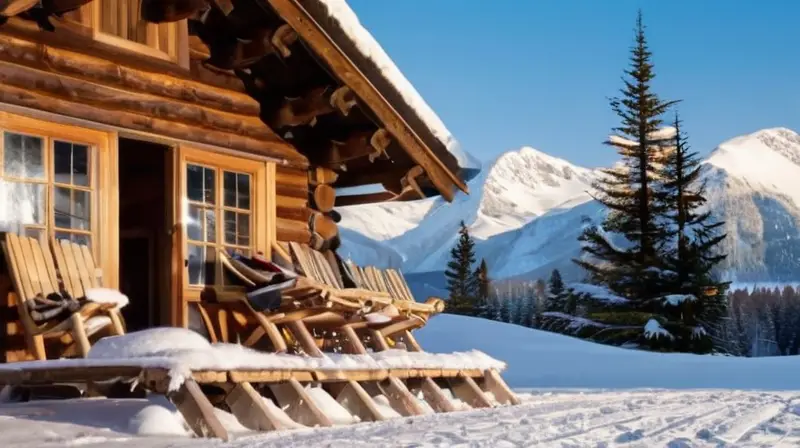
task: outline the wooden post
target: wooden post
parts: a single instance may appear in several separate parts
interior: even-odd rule
[[[289,429],[282,422],[279,415],[275,414],[272,409],[265,404],[264,399],[247,381],[236,385],[227,396],[225,400],[235,417],[247,428],[258,431],[267,431],[272,430]]]
[[[365,390],[360,384],[353,380],[349,380],[340,393],[336,396],[336,400],[352,414],[357,416],[363,421],[380,421],[384,420],[384,416],[380,412],[371,396]]]
[[[206,396],[202,392],[198,384],[192,379],[187,379],[177,391],[168,394],[167,396],[181,413],[187,423],[197,436],[202,437],[210,436],[219,438],[224,441],[228,441],[228,434],[226,429],[222,425],[214,412],[213,407]]]
[[[309,426],[332,426],[332,422],[328,416],[323,412],[311,398],[306,390],[296,379],[292,378],[286,382],[277,384],[270,384],[269,387],[275,396],[280,406],[284,408],[287,414],[293,420],[301,424]]]
[[[519,405],[521,402],[518,397],[513,393],[497,371],[493,369],[487,369],[484,375],[484,382],[483,380],[484,389],[492,393],[497,401],[502,404]]]
[[[449,379],[450,387],[455,396],[473,408],[481,408],[492,407],[492,403],[471,377],[462,376],[464,377],[453,378]]]

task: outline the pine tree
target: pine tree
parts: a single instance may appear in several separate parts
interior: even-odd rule
[[[717,248],[727,235],[719,231],[724,222],[713,220],[710,210],[700,211],[706,202],[705,193],[705,182],[701,181],[702,167],[697,153],[691,152],[677,112],[674,121],[675,132],[673,149],[667,153],[660,174],[662,180],[661,189],[655,195],[664,206],[664,220],[668,229],[671,243],[665,246],[668,276],[662,276],[665,291],[683,296],[685,300],[661,304],[665,309],[660,313],[666,317],[665,328],[675,336],[674,350],[706,353],[713,349],[712,333],[718,333],[723,319],[728,315],[726,294],[728,283],[717,281],[714,270],[725,257]]]
[[[489,297],[491,288],[491,280],[489,276],[488,267],[485,259],[481,259],[481,262],[476,270],[474,271],[473,276],[472,284],[474,287],[474,291],[472,294],[475,300],[475,308],[480,308],[485,304]]]
[[[595,199],[606,207],[608,212],[601,228],[588,227],[581,236],[584,258],[574,261],[586,270],[591,282],[607,287],[616,293],[633,301],[637,308],[646,308],[648,301],[657,295],[660,287],[659,274],[661,266],[658,250],[667,235],[658,218],[663,212],[653,194],[657,168],[663,157],[662,148],[671,143],[671,136],[658,131],[662,123],[661,117],[674,102],[662,101],[653,91],[651,86],[655,74],[640,11],[637,17],[634,46],[631,50],[630,64],[620,98],[613,98],[610,103],[612,109],[621,120],[621,125],[613,129],[615,133],[607,143],[615,147],[622,159],[617,167],[604,170],[604,175],[594,184]],[[610,240],[606,232],[624,237],[628,243],[622,248]]]
[[[534,292],[535,296],[534,303],[533,328],[541,328],[542,324],[542,314],[546,309],[546,303],[547,297],[546,293],[547,289],[546,282],[542,279],[537,279],[534,285]]]
[[[567,292],[560,273],[557,269],[554,269],[551,274],[548,287],[549,291],[548,296],[547,294],[545,309],[549,312],[565,312],[567,307]]]
[[[475,290],[474,277],[472,266],[475,261],[474,243],[463,220],[460,225],[459,238],[455,247],[451,249],[451,259],[448,263],[445,273],[449,295],[448,311],[454,314],[465,314],[470,315],[475,313],[475,299],[474,294]]]

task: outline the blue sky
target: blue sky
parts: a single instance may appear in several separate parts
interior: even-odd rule
[[[613,149],[601,144],[617,121],[609,107],[607,97],[618,95],[632,40],[637,8],[642,8],[656,70],[655,89],[665,99],[683,99],[679,109],[692,146],[705,155],[723,140],[764,128],[782,126],[800,130],[800,0],[671,0],[667,1],[607,0],[347,0],[352,9],[467,150],[482,160],[489,160],[506,151],[528,145],[583,166],[607,165],[617,159]]]

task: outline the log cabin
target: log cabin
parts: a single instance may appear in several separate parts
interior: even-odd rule
[[[0,230],[45,238],[66,239],[88,244],[103,273],[104,286],[121,289],[132,301],[123,312],[129,331],[156,326],[190,326],[202,289],[212,287],[224,294],[226,279],[215,252],[228,248],[270,256],[274,241],[310,243],[318,233],[337,234],[333,207],[373,202],[413,200],[438,195],[450,201],[475,172],[468,155],[459,151],[452,137],[342,0],[0,0],[0,215]],[[11,285],[7,275],[0,275],[1,344],[6,362],[28,358],[13,302],[7,299]],[[337,196],[336,192],[369,185],[372,192]]]

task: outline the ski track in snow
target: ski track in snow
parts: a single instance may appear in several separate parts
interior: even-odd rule
[[[413,418],[402,418],[379,423],[366,423],[340,427],[306,429],[288,432],[282,431],[259,435],[233,434],[234,440],[226,442],[175,437],[140,437],[104,428],[63,423],[47,413],[46,406],[37,405],[33,412],[9,412],[0,405],[0,431],[8,447],[57,446],[110,447],[215,447],[248,448],[287,447],[446,447],[663,447],[676,448],[699,447],[775,447],[800,445],[800,392],[755,392],[720,390],[683,391],[665,390],[641,390],[636,391],[568,392],[535,392],[523,395],[524,403],[520,406],[432,415]],[[52,422],[46,429],[41,427],[41,418]]]

